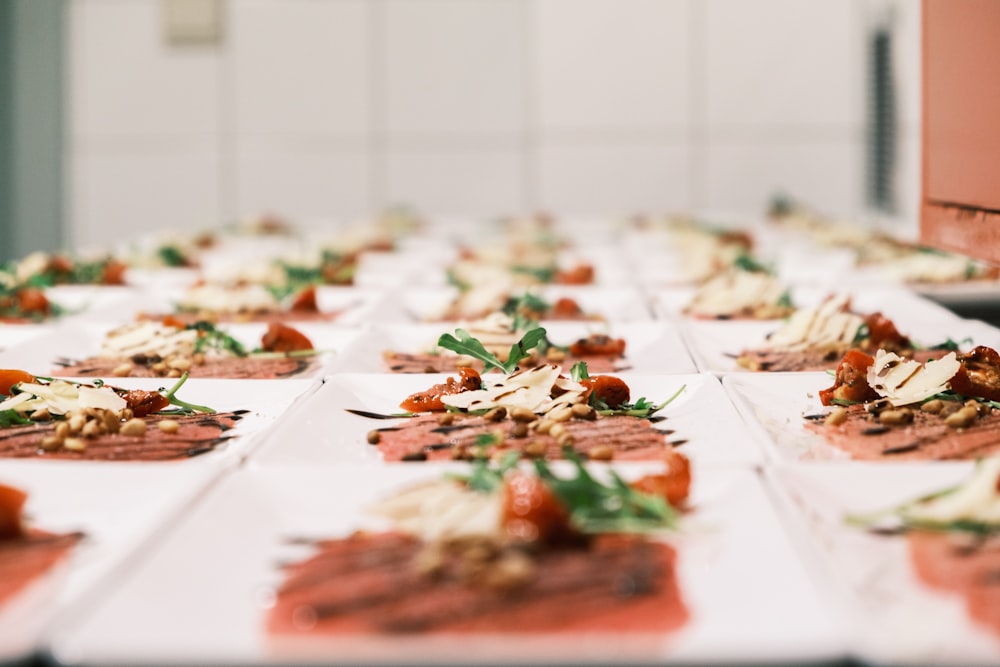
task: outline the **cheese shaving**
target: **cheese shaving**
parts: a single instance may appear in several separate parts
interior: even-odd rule
[[[881,396],[887,399],[890,404],[896,407],[920,402],[948,389],[950,380],[958,371],[961,365],[953,351],[939,359],[930,361],[925,364],[880,349],[876,354],[874,362],[868,371],[867,380],[869,385]]]

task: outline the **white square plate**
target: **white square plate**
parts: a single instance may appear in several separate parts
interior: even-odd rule
[[[782,466],[769,471],[773,484],[790,509],[791,526],[797,526],[819,568],[817,572],[826,589],[843,608],[843,616],[850,629],[850,643],[855,654],[864,661],[883,664],[966,665],[996,665],[1000,660],[1000,637],[976,625],[966,615],[960,596],[937,591],[920,582],[912,568],[905,536],[880,536],[845,522],[849,515],[869,515],[959,483],[972,471],[972,463],[853,464],[847,463],[822,466]]]
[[[18,368],[43,376],[60,376],[58,361],[62,359],[81,360],[99,355],[105,335],[121,323],[110,324],[83,323],[72,327],[60,327],[43,336],[35,338],[0,352],[0,368]],[[319,354],[316,369],[297,378],[315,377],[322,374],[324,370],[332,361],[359,333],[360,329],[322,323],[305,322],[292,325],[310,339]],[[265,323],[224,323],[217,326],[240,342],[247,351],[260,348],[262,334],[268,329]]]
[[[319,381],[306,379],[260,380],[188,379],[177,393],[177,398],[191,404],[208,407],[220,412],[243,410],[247,411],[233,429],[226,434],[231,436],[223,444],[212,451],[187,459],[164,462],[93,462],[108,466],[137,467],[170,465],[176,463],[197,466],[213,466],[227,462],[237,462],[249,452],[258,436],[278,419],[301,396],[318,387]],[[171,387],[178,380],[163,378],[115,378],[110,384],[121,388],[151,391]],[[42,457],[34,457],[28,460],[50,463]],[[51,463],[59,463],[64,460],[52,459]]]
[[[848,460],[849,454],[827,443],[822,436],[806,429],[804,416],[825,413],[830,409],[820,404],[819,391],[833,386],[834,378],[823,372],[777,373],[731,374],[722,378],[723,386],[746,421],[750,433],[763,447],[772,460],[783,462]]]
[[[391,421],[375,420],[349,413],[346,409],[357,409],[383,414],[400,413],[399,403],[412,393],[423,390],[446,379],[447,374],[409,375],[369,374],[338,374],[326,378],[322,387],[295,405],[280,426],[267,435],[255,460],[270,464],[382,463],[377,447],[367,444],[366,435],[371,429],[391,425]],[[630,386],[632,401],[644,396],[654,402],[664,401],[683,387],[677,398],[657,414],[667,418],[655,425],[659,428],[672,430],[671,441],[686,440],[678,449],[694,461],[701,463],[749,465],[762,461],[761,452],[746,435],[744,426],[716,378],[708,374],[666,375],[634,375],[623,373],[618,375]]]
[[[15,460],[0,460],[0,482],[21,489],[29,494],[24,513],[34,528],[56,533],[84,532],[87,537],[77,545],[69,560],[41,577],[0,608],[0,663],[24,657],[37,647],[42,628],[60,612],[108,579],[143,542],[167,524],[177,512],[220,473],[221,468],[170,464],[151,466],[111,466],[98,463],[60,461]]]
[[[671,538],[678,550],[678,581],[691,619],[672,635],[493,635],[360,637],[278,642],[264,632],[269,599],[280,578],[277,564],[307,557],[308,549],[289,542],[296,537],[342,537],[359,528],[374,525],[363,517],[363,509],[392,490],[441,475],[442,467],[383,469],[311,466],[237,471],[214,490],[159,547],[111,588],[104,599],[79,611],[74,620],[55,629],[51,655],[62,664],[180,664],[184,663],[277,664],[299,663],[462,664],[656,662],[667,660],[715,663],[830,660],[845,654],[842,636],[784,533],[756,475],[749,471],[695,469],[691,503],[694,509],[685,519],[683,534]]]

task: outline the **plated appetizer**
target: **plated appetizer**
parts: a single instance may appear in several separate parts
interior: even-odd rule
[[[359,532],[347,538],[317,541],[315,555],[287,567],[269,618],[269,631],[281,635],[460,632],[521,633],[595,632],[662,633],[680,628],[689,617],[677,583],[675,548],[651,535],[655,531],[673,530],[689,491],[690,473],[685,458],[675,453],[666,470],[629,483],[610,470],[608,482],[599,481],[575,458],[573,475],[561,476],[540,461],[532,472],[518,467],[515,455],[494,466],[481,461],[468,476],[453,476],[409,489],[382,501],[372,510],[392,525],[387,532]]]
[[[979,461],[972,475],[962,483],[924,496],[873,515],[851,517],[851,522],[882,533],[905,535],[912,566],[919,580],[927,586],[962,598],[969,617],[992,633],[1000,635],[1000,588],[995,577],[1000,568],[1000,458],[995,457]]]
[[[702,319],[772,319],[785,317],[795,311],[788,289],[777,277],[760,265],[747,258],[741,258],[732,267],[709,278],[698,287],[693,297],[683,310],[686,315]]]
[[[169,315],[182,323],[191,324],[199,321],[220,322],[320,321],[337,319],[339,311],[320,310],[317,300],[316,286],[311,285],[292,291],[278,288],[270,289],[262,285],[241,283],[232,285],[203,284],[192,287],[175,303],[175,311]],[[148,319],[162,320],[166,314],[145,314]]]
[[[966,354],[948,353],[939,359],[921,363],[881,349],[873,357],[857,350],[848,351],[838,366],[833,387],[818,392],[823,405],[833,407],[830,412],[806,416],[808,429],[821,435],[826,441],[857,459],[874,460],[913,459],[918,460],[971,459],[1000,452],[1000,357],[994,349],[980,346]]]
[[[533,329],[512,346],[503,362],[486,350],[481,343],[460,329],[457,338],[445,333],[438,344],[476,357],[504,374],[482,376],[473,368],[461,368],[458,376],[409,396],[400,404],[405,420],[394,426],[372,430],[367,437],[370,444],[377,446],[386,461],[413,461],[488,458],[512,449],[532,458],[561,459],[565,447],[594,460],[656,460],[678,443],[667,442],[666,433],[654,427],[655,415],[685,389],[682,385],[672,397],[657,405],[643,397],[633,402],[628,385],[619,378],[607,375],[590,376],[585,363],[577,363],[567,377],[559,364],[544,364],[521,370],[518,365],[546,334],[545,329]],[[380,416],[353,410],[363,416]]]
[[[300,375],[314,369],[319,364],[317,353],[308,337],[295,328],[276,322],[269,323],[257,349],[249,350],[225,331],[206,321],[185,324],[172,317],[166,317],[160,322],[145,320],[120,326],[108,332],[101,344],[101,349],[95,356],[78,360],[62,359],[54,373],[63,376],[107,377],[179,377],[184,373],[196,377],[268,379]]]
[[[14,487],[0,483],[0,607],[13,598],[60,563],[66,560],[83,537],[81,533],[57,534],[30,526],[23,514],[23,507],[28,497],[26,493]]]
[[[530,351],[530,355],[518,363],[524,369],[546,363],[558,363],[567,372],[578,362],[585,361],[590,371],[599,373],[620,370],[625,358],[626,341],[622,338],[615,338],[602,333],[592,333],[567,345],[558,345],[546,338]],[[426,352],[412,353],[388,350],[382,354],[388,371],[395,373],[431,373],[454,372],[461,368],[472,368],[481,372],[494,368],[481,359],[455,350],[438,346]],[[470,323],[464,327],[468,334],[481,342],[486,350],[501,361],[507,361],[507,352],[527,330],[537,327],[537,322],[518,317],[513,317],[501,310],[486,317]]]
[[[441,313],[432,318],[438,321],[471,320],[484,318],[495,312],[499,311],[511,316],[537,321],[542,320],[599,320],[603,318],[586,312],[576,299],[566,296],[550,300],[531,292],[511,288],[502,283],[492,283],[461,291],[454,301]]]
[[[39,286],[70,284],[87,284],[116,286],[125,284],[126,264],[110,256],[89,259],[75,258],[65,254],[52,254],[37,252],[25,257],[13,267],[8,268],[8,272],[14,276],[18,282]]]
[[[903,357],[924,361],[941,356],[950,350],[957,349],[957,344],[951,341],[927,348],[918,347],[906,336],[902,335],[892,321],[879,312],[864,315],[852,311],[850,295],[835,294],[826,298],[817,308],[797,309],[783,326],[768,336],[765,344],[760,347],[742,350],[736,357],[736,364],[742,368],[755,371],[808,371],[834,369],[839,361],[849,349],[857,349],[871,355],[880,349],[893,352]]]
[[[116,388],[98,381],[93,384],[76,383],[48,378],[37,378],[21,370],[0,370],[0,424],[0,458],[48,458],[105,461],[174,460],[194,457],[214,450],[232,436],[228,433],[242,418],[242,411],[218,413],[208,407],[189,404],[176,396],[187,377],[185,373],[170,390],[152,391]]]

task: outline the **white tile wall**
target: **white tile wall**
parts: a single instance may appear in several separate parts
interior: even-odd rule
[[[739,209],[754,215],[777,188],[839,216],[862,211],[865,66],[864,32],[870,24],[870,0],[237,0],[228,3],[223,43],[217,47],[170,48],[163,42],[159,0],[68,0],[70,223],[80,244],[131,234],[141,224],[191,227],[272,210],[307,219],[352,217],[392,203],[405,202],[431,215],[493,216],[543,208],[577,214],[626,214],[636,210],[691,208]],[[884,0],[896,7],[901,207],[915,212],[919,167],[919,0]]]
[[[803,140],[785,142],[775,141],[739,141],[709,142],[706,148],[707,206],[710,210],[752,212],[763,211],[773,194],[783,192],[809,204],[814,209],[828,215],[840,217],[854,216],[861,209],[863,196],[863,155],[860,137],[854,141],[847,139],[823,142]]]
[[[566,144],[542,142],[539,161],[539,207],[544,210],[572,215],[595,215],[615,218],[635,213],[688,210],[691,204],[690,146],[685,142],[672,142],[664,140],[653,140],[639,144],[628,145],[614,144]]]
[[[71,157],[71,164],[74,213],[71,242],[74,247],[107,247],[161,229],[196,231],[216,226],[221,218],[219,207],[218,157],[211,148],[198,152],[180,152],[173,154],[76,154]]]
[[[687,0],[540,0],[533,4],[536,60],[534,71],[534,92],[538,123],[545,132],[614,127],[628,128],[685,125],[691,121],[691,2]]]
[[[420,209],[450,218],[492,219],[498,216],[522,213],[527,205],[523,184],[523,156],[515,146],[507,149],[453,150],[402,150],[389,152],[386,163],[386,180],[385,201],[390,204],[419,202]]]
[[[851,125],[863,122],[864,67],[855,3],[825,0],[706,0],[705,5],[705,114],[709,126],[732,125],[749,128],[762,125]]]
[[[390,137],[411,134],[421,135],[492,134],[517,138],[524,130],[526,10],[524,0],[383,0],[380,86],[383,103],[384,129]]]
[[[74,0],[69,16],[71,45],[68,71],[71,79],[70,134],[74,136],[120,136],[138,137],[151,135],[195,133],[213,137],[218,128],[219,53],[209,48],[168,49],[163,38],[159,3],[146,0]]]
[[[285,133],[363,137],[370,131],[370,89],[372,75],[368,53],[369,11],[364,0],[342,0],[335,2],[318,2],[314,0],[240,0],[229,4],[230,29],[229,60],[232,89],[232,120],[226,125],[239,133]]]

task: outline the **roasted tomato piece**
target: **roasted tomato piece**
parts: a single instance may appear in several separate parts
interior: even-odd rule
[[[261,342],[262,349],[269,352],[279,352],[283,353],[297,351],[310,350],[315,349],[309,338],[295,328],[272,321],[262,337]]]
[[[603,402],[613,410],[630,401],[630,389],[624,381],[617,377],[605,375],[599,375],[580,381],[584,386],[590,389],[590,397]]]
[[[962,363],[957,373],[950,381],[951,389],[963,396],[970,397],[976,397],[994,401],[1000,401],[1000,354],[994,349],[984,346],[978,346],[969,353],[958,357]]]
[[[34,314],[32,313],[47,314],[50,312],[50,304],[43,291],[40,289],[32,287],[26,287],[19,290],[17,294],[17,306],[20,311],[26,314]]]
[[[911,347],[910,339],[899,332],[892,320],[887,318],[880,312],[876,312],[865,317],[865,322],[869,331],[869,349],[876,350],[881,348],[891,351],[897,351]]]
[[[445,383],[437,384],[422,392],[415,393],[406,398],[399,406],[410,412],[439,411],[444,410],[445,406],[441,400],[443,396],[456,394],[468,391],[481,389],[482,384],[480,374],[474,368],[460,368],[458,380],[450,376]]]
[[[632,488],[644,493],[662,497],[673,507],[680,507],[688,497],[691,483],[690,463],[686,456],[670,448],[667,452],[666,460],[668,468],[666,472],[650,474],[642,477],[630,484]]]
[[[835,382],[833,386],[818,393],[823,405],[832,405],[834,400],[858,403],[878,399],[878,394],[870,386],[867,381],[867,374],[868,370],[874,362],[874,358],[858,350],[850,350],[845,355],[838,366],[836,371]]]
[[[593,334],[586,338],[580,339],[570,345],[570,353],[575,356],[595,356],[620,357],[624,355],[626,344],[626,340],[619,338],[612,338],[603,334]]]
[[[13,385],[23,382],[31,383],[36,381],[35,377],[26,371],[13,369],[0,369],[0,395],[9,396]]]
[[[23,535],[22,510],[27,498],[27,494],[16,488],[0,484],[0,540],[19,538]]]
[[[558,284],[577,285],[584,285],[593,283],[595,274],[594,267],[589,264],[580,264],[570,269],[559,270],[554,277],[554,282]]]
[[[569,513],[557,497],[541,478],[531,474],[518,472],[507,477],[504,482],[501,516],[501,524],[508,537],[521,543],[536,543],[546,545],[563,545],[578,542],[582,537],[571,528]]]
[[[560,317],[564,318],[573,317],[582,317],[584,313],[582,309],[574,299],[566,297],[561,297],[552,306],[550,310],[553,317]]]
[[[319,312],[317,301],[315,286],[309,286],[297,294],[289,309],[294,312]]]
[[[170,314],[162,316],[161,323],[163,326],[176,328],[180,329],[184,329],[186,326],[186,324],[174,315],[168,315]]]
[[[117,393],[126,400],[127,407],[131,409],[135,417],[144,417],[152,413],[160,411],[170,405],[169,400],[160,393],[155,391],[135,390],[117,390]]]
[[[101,283],[105,285],[125,285],[125,276],[128,266],[122,262],[115,260],[109,259],[102,270]]]

